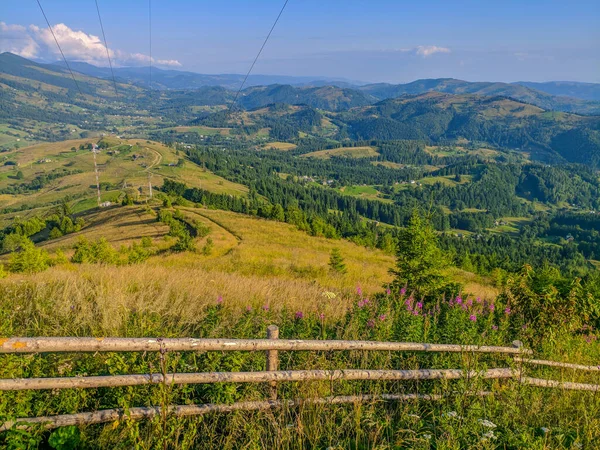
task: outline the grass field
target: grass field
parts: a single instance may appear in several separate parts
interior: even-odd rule
[[[384,202],[393,202],[393,200],[383,198],[381,193],[373,186],[345,186],[339,189],[339,191],[345,194],[362,198],[377,200]]]
[[[283,142],[271,142],[266,144],[265,143],[265,148],[286,151],[292,150],[296,148],[296,144],[289,143]]]
[[[322,150],[309,153],[303,155],[303,157],[309,157],[321,159],[328,159],[334,156],[340,156],[354,158],[360,158],[375,157],[379,155],[376,148],[368,146],[363,147],[344,147],[326,150]]]
[[[173,149],[158,143],[140,140],[118,140],[112,136],[111,141],[112,147],[97,154],[97,160],[100,183],[107,185],[102,192],[102,200],[115,200],[125,191],[137,196],[143,197],[148,195],[149,178],[154,186],[160,186],[164,177],[184,182],[189,186],[201,188],[214,192],[235,195],[246,195],[247,187],[226,180],[198,166],[181,155],[177,155]],[[96,184],[93,153],[88,150],[79,150],[79,145],[95,141],[91,139],[78,139],[60,142],[39,144],[4,153],[2,157],[17,164],[10,166],[0,166],[0,189],[29,182],[35,178],[59,170],[67,170],[80,172],[54,179],[40,189],[16,195],[0,194],[0,200],[5,207],[19,207],[25,204],[31,207],[51,204],[69,196],[76,198],[79,205],[74,206],[78,211],[95,205]],[[18,181],[15,176],[19,170],[23,173],[24,179]],[[116,150],[120,153],[108,154]]]
[[[231,129],[227,128],[216,128],[201,126],[178,126],[170,129],[179,132],[192,132],[207,136],[213,136],[218,134],[223,135],[229,135]]]

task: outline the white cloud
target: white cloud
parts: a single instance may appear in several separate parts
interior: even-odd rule
[[[434,54],[439,53],[450,53],[451,51],[450,49],[445,47],[431,46],[419,46],[415,48],[415,53],[420,56],[424,57],[428,57]]]
[[[35,41],[28,33],[26,27],[19,25],[10,25],[0,21],[0,32],[1,36],[0,43],[0,49],[2,52],[6,51],[14,53],[27,58],[31,58],[36,56],[39,50],[39,46]]]
[[[27,58],[35,58],[50,61],[55,61],[62,58],[49,28],[41,28],[34,25],[27,27],[19,25],[11,25],[0,21],[0,31],[2,35],[0,42],[0,52],[8,51]],[[106,49],[100,37],[78,30],[74,30],[62,23],[53,26],[53,30],[67,60],[81,61],[100,66],[107,66]],[[109,49],[110,58],[115,66],[133,66],[148,65],[151,59],[148,55],[137,53],[130,53],[117,49]],[[170,59],[158,59],[152,58],[152,63],[156,65],[169,66],[181,66],[178,60]]]

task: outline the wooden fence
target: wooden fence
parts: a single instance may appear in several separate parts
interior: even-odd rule
[[[77,352],[153,352],[192,351],[196,352],[219,351],[266,351],[266,370],[253,372],[159,373],[101,376],[13,379],[0,379],[0,391],[111,387],[156,384],[243,383],[268,383],[270,400],[239,402],[231,404],[178,405],[128,408],[127,413],[121,408],[55,416],[22,418],[0,424],[0,432],[16,427],[27,428],[35,425],[50,429],[62,426],[105,423],[123,419],[138,420],[150,418],[165,413],[177,416],[193,416],[207,413],[272,409],[303,404],[339,404],[372,401],[398,401],[414,399],[437,400],[445,397],[438,395],[409,394],[361,395],[289,400],[277,399],[277,383],[293,381],[342,380],[427,380],[450,379],[516,379],[531,386],[587,391],[600,391],[600,385],[573,383],[525,377],[522,366],[529,364],[589,371],[600,371],[600,367],[531,359],[532,352],[526,349],[517,341],[510,347],[394,342],[325,340],[295,340],[279,339],[279,329],[272,325],[267,328],[267,339],[216,339],[110,338],[71,338],[51,337],[29,338],[0,338],[0,353],[11,354]],[[474,353],[502,354],[514,357],[518,367],[494,368],[480,371],[457,369],[374,370],[362,369],[328,370],[279,370],[279,351],[345,351],[350,350],[375,351]],[[474,392],[470,395],[489,395],[491,392]]]

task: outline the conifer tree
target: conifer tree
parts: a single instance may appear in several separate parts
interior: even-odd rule
[[[342,274],[347,272],[347,269],[340,251],[338,248],[333,248],[330,255],[329,265],[332,271]]]
[[[439,247],[437,234],[430,222],[421,216],[418,212],[414,210],[407,227],[401,230],[398,237],[398,243],[396,257],[396,269],[391,271],[395,276],[392,286],[398,289],[406,286],[409,291],[414,292],[419,296],[425,296],[430,295],[443,288],[447,283],[441,271],[448,265],[447,257]]]

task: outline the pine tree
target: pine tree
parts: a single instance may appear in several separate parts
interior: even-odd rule
[[[411,217],[408,226],[400,231],[396,256],[396,269],[391,271],[395,276],[392,287],[399,289],[406,286],[408,290],[414,292],[419,296],[425,296],[433,294],[441,289],[446,285],[447,281],[441,272],[448,264],[446,256],[437,244],[438,238],[436,232],[429,221],[421,217],[416,210]]]
[[[333,248],[330,255],[329,265],[332,271],[342,274],[347,272],[347,269],[340,251],[338,248]]]

